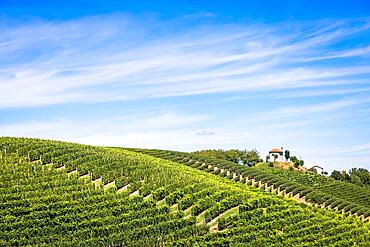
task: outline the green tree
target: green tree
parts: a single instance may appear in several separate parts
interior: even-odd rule
[[[303,166],[304,165],[304,161],[299,159],[295,156],[291,156],[290,159],[292,163],[293,163],[295,167]]]
[[[215,158],[222,159],[234,162],[239,164],[243,164],[249,166],[253,166],[257,163],[262,161],[258,151],[256,149],[250,150],[236,150],[238,149],[224,150],[221,149],[217,150],[205,150],[194,152],[195,153],[203,156]]]
[[[344,169],[341,173],[341,177],[340,180],[342,181],[346,181],[346,182],[350,181],[350,177]]]
[[[298,163],[299,160],[298,160],[296,156],[291,156],[290,158],[292,163],[293,162],[294,164]]]
[[[262,161],[262,159],[260,157],[259,152],[255,149],[249,151],[245,150],[244,150],[239,153],[240,155],[240,157],[239,157],[243,164],[250,166],[254,166],[257,163]]]
[[[353,181],[357,181],[358,183],[358,179],[356,178],[357,176],[360,180],[360,183],[364,185],[370,185],[370,174],[368,170],[363,168],[353,168],[349,170],[349,174],[351,178],[351,182]],[[353,178],[352,180],[352,176],[355,176],[354,180]]]
[[[335,170],[333,170],[330,176],[331,177],[337,180],[340,180],[341,176],[341,173],[339,171]]]
[[[364,186],[365,185],[370,185],[370,173],[367,169],[361,168],[351,168],[348,173],[345,171],[340,172],[335,170],[335,171],[332,172],[331,177],[337,180],[354,183],[355,184]]]
[[[273,155],[274,159],[274,163],[278,157],[278,155],[276,154]]]
[[[285,150],[285,158],[287,162],[290,158],[290,151],[289,150]]]
[[[350,176],[350,182],[355,184],[360,185],[362,184],[361,179],[360,177],[354,174],[353,174],[351,175]]]

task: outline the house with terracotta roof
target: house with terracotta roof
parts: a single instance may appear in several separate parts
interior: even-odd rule
[[[269,151],[269,160],[271,161],[284,162],[284,157],[283,148],[273,148],[273,149]]]

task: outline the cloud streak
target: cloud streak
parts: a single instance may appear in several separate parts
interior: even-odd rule
[[[234,25],[220,24],[205,26],[198,24],[178,30],[174,30],[172,21],[165,22],[152,18],[148,22],[121,15],[92,17],[63,22],[54,22],[32,21],[28,24],[14,25],[5,25],[0,28],[3,35],[0,39],[0,59],[4,61],[0,67],[0,108],[56,104],[74,102],[95,102],[214,93],[236,91],[276,90],[290,88],[314,88],[318,86],[361,83],[361,76],[370,75],[370,65],[353,62],[349,65],[332,66],[329,59],[337,58],[348,59],[368,54],[369,44],[351,50],[335,51],[330,46],[342,42],[352,35],[360,35],[369,30],[369,24],[366,20],[356,21],[333,21],[324,28],[318,27],[320,23],[287,25],[247,24]],[[329,60],[325,66],[316,63]],[[179,23],[185,20],[175,20]]]

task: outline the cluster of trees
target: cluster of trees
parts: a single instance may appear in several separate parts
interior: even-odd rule
[[[290,157],[291,162],[293,163],[295,167],[303,166],[304,164],[304,160],[300,159],[299,159],[295,156],[291,156],[293,157]]]
[[[239,164],[241,164],[249,166],[253,166],[257,163],[263,161],[260,156],[259,152],[255,149],[249,150],[239,150],[235,149],[227,150],[217,149],[219,150],[204,150],[193,152],[196,154],[198,154],[206,157],[215,158],[226,160]]]
[[[361,168],[351,168],[348,173],[344,170],[340,172],[340,171],[335,170],[331,173],[330,177],[334,178],[334,179],[342,181],[349,182],[359,185],[370,185],[370,173],[367,169]]]
[[[253,166],[259,162],[263,161],[260,156],[259,152],[255,149],[249,150],[241,150],[233,149],[229,150],[217,149],[218,150],[214,149],[210,150],[203,150],[194,152],[194,154],[198,154],[205,157],[221,159],[230,161],[238,164],[242,164],[248,166]],[[284,155],[285,159],[293,162],[295,167],[303,166],[305,162],[301,159],[299,159],[295,156],[291,156],[289,150],[285,150]],[[274,162],[278,156],[276,156],[274,160],[270,160],[270,156],[266,155],[266,162]]]

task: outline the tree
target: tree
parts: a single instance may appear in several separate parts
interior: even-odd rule
[[[292,163],[293,163],[295,167],[303,166],[304,165],[304,161],[299,159],[295,156],[291,156],[290,159]]]
[[[243,164],[250,166],[254,166],[257,163],[262,161],[262,159],[260,157],[259,152],[255,149],[248,151],[247,150],[239,151],[240,157],[239,157]]]
[[[344,169],[341,173],[341,177],[340,180],[342,181],[346,181],[346,182],[350,181],[350,177]]]
[[[273,155],[274,159],[274,163],[278,157],[278,155],[276,154]]]
[[[195,152],[193,153],[199,154],[203,156],[214,158],[222,159],[237,163],[238,164],[243,164],[249,166],[253,166],[257,163],[262,161],[258,151],[255,149],[249,151],[247,150],[236,150],[238,149],[224,150],[221,149],[217,150],[204,150]]]
[[[290,157],[290,151],[289,150],[285,150],[285,157],[286,161],[289,161]]]
[[[367,169],[361,168],[351,168],[348,173],[345,171],[340,172],[335,170],[332,172],[331,177],[337,180],[354,183],[355,184],[364,186],[365,185],[370,185],[370,173]]]
[[[362,184],[361,178],[358,176],[354,174],[353,174],[351,175],[350,176],[350,182],[355,184],[360,185]]]
[[[331,177],[337,180],[340,180],[341,176],[341,173],[339,171],[335,170],[333,170],[330,176]]]
[[[352,168],[351,170],[350,168],[349,174],[351,178],[351,183],[352,181],[352,176],[355,176],[359,178],[361,182],[361,184],[366,185],[370,185],[370,174],[368,170],[363,168]],[[353,181],[355,181],[358,179],[354,178]]]
[[[298,160],[296,156],[291,156],[290,158],[292,163],[293,162],[294,164],[298,163],[299,160]]]
[[[304,166],[304,161],[303,160],[299,160],[299,166]]]

